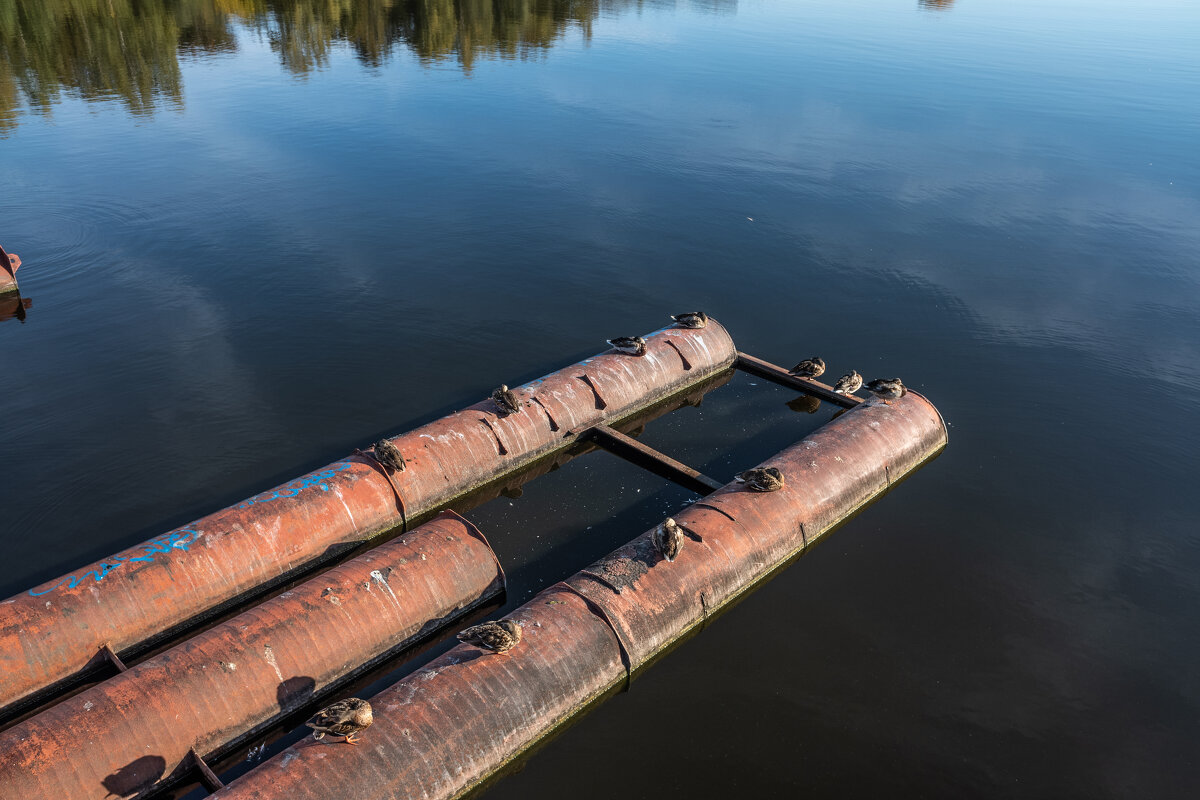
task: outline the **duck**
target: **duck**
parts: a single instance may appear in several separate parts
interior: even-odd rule
[[[708,320],[707,313],[700,311],[688,312],[671,316],[678,327],[692,329],[700,329],[706,327]]]
[[[834,386],[834,392],[840,394],[847,395],[851,395],[861,389],[863,382],[862,376],[856,371],[852,370],[851,372],[841,377]]]
[[[668,562],[673,562],[679,553],[683,545],[684,536],[681,528],[673,518],[667,518],[655,528],[652,537],[655,548]]]
[[[800,361],[789,372],[790,375],[800,377],[815,378],[823,375],[826,369],[826,365],[823,359],[819,357],[814,357]]]
[[[891,404],[891,400],[899,399],[906,395],[908,391],[899,378],[894,378],[886,379],[881,378],[870,381],[866,385],[866,389],[876,397],[884,401],[885,404]]]
[[[745,471],[736,476],[736,480],[741,483],[745,483],[748,489],[758,492],[772,492],[782,489],[785,485],[785,479],[783,474],[779,469],[772,467],[756,468]]]
[[[358,735],[373,723],[372,706],[366,701],[358,698],[348,698],[336,702],[319,711],[304,724],[313,729],[313,739],[321,740],[327,733],[345,737],[346,742],[353,745],[359,744]]]
[[[490,397],[493,402],[505,415],[519,413],[522,409],[522,404],[514,393],[506,385],[502,384],[492,392]]]
[[[522,626],[514,621],[505,619],[498,621],[491,621],[466,628],[457,635],[459,641],[499,653],[504,653],[514,648],[521,641],[523,630]]]
[[[646,351],[646,343],[645,339],[639,336],[634,336],[630,337],[616,337],[606,342],[619,352],[624,354],[636,356],[643,356]]]
[[[399,449],[389,440],[385,438],[378,441],[373,445],[374,457],[389,473],[404,471],[405,467],[405,461]]]

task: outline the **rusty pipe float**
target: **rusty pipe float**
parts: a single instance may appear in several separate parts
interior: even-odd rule
[[[470,790],[615,686],[705,619],[765,578],[905,475],[942,450],[948,438],[936,408],[912,392],[890,406],[869,400],[764,463],[783,470],[787,484],[781,491],[759,494],[732,483],[674,516],[692,534],[673,563],[657,558],[648,532],[565,581],[546,590],[509,615],[525,627],[520,645],[503,655],[490,655],[462,644],[371,699],[376,719],[360,747],[329,746],[306,738],[214,794],[212,800],[383,800],[451,798]]]
[[[179,778],[190,768],[189,749],[209,756],[265,727],[280,716],[328,693],[347,677],[364,670],[452,618],[461,616],[503,591],[503,578],[498,561],[477,528],[452,512],[445,512],[417,529],[353,559],[74,696],[0,734],[0,797],[77,799],[139,796],[160,782]]]
[[[504,416],[487,400],[391,439],[408,461],[405,469],[389,478],[368,458],[351,456],[0,603],[0,712],[28,705],[94,668],[94,656],[106,640],[118,654],[129,656],[320,561],[440,507],[482,485],[571,444],[569,432],[624,419],[729,368],[737,357],[733,343],[724,328],[711,319],[704,329],[666,328],[646,337],[646,354],[640,358],[608,351],[514,389],[525,406],[521,413]]]
[[[21,265],[21,259],[15,254],[9,254],[0,245],[0,296],[18,292],[19,288],[16,279],[16,273]]]

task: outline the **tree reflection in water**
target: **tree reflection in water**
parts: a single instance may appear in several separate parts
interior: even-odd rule
[[[332,48],[345,42],[367,66],[383,65],[398,44],[408,47],[425,64],[454,58],[467,72],[480,57],[527,58],[551,47],[571,26],[580,29],[586,39],[599,12],[637,4],[637,0],[14,0],[0,4],[0,135],[16,126],[23,106],[36,113],[47,115],[63,93],[88,100],[119,99],[133,114],[149,114],[159,107],[183,104],[180,57],[194,58],[237,51],[236,26],[242,25],[264,37],[289,71],[301,76],[326,64]],[[730,0],[715,0],[727,9]]]

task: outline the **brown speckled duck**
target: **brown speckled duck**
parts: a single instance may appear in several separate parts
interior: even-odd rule
[[[679,328],[700,329],[706,327],[708,321],[708,317],[706,313],[701,311],[689,312],[671,316]]]
[[[748,489],[758,492],[772,492],[782,489],[785,484],[784,474],[778,469],[773,467],[756,468],[745,471],[737,476],[737,481],[745,484]]]
[[[373,445],[374,457],[389,473],[405,470],[405,461],[399,449],[389,440],[385,438],[380,440]]]
[[[619,352],[624,354],[636,356],[643,356],[646,351],[646,344],[645,339],[639,336],[634,336],[630,337],[616,337],[606,342]]]
[[[506,385],[502,384],[491,393],[491,399],[501,412],[506,415],[510,414],[519,413],[522,409],[521,403],[515,394]]]
[[[826,365],[823,359],[819,357],[813,357],[801,361],[792,368],[789,372],[792,376],[811,378],[815,378],[823,375],[826,369]]]
[[[847,395],[851,395],[861,389],[863,382],[862,376],[856,371],[852,370],[851,372],[841,377],[834,386],[834,391],[839,394]]]
[[[673,562],[682,548],[684,537],[681,527],[677,524],[673,518],[667,518],[655,528],[653,535],[653,542],[656,549],[668,562]]]
[[[881,378],[873,380],[866,384],[866,388],[870,393],[884,401],[885,404],[891,404],[891,400],[899,399],[903,397],[908,391],[899,378],[885,379]]]
[[[304,724],[313,729],[313,738],[318,740],[329,734],[345,737],[345,741],[353,745],[358,745],[358,734],[370,726],[373,721],[372,708],[367,701],[357,698],[348,698],[336,702],[318,712]]]
[[[470,627],[460,632],[456,637],[462,642],[490,650],[497,653],[504,653],[514,648],[521,640],[523,629],[519,624],[511,620],[490,621]]]

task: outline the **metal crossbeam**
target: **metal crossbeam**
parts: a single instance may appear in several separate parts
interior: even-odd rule
[[[597,426],[584,430],[579,438],[588,440],[608,451],[662,477],[675,482],[701,495],[706,495],[720,488],[723,484],[652,448],[627,435],[606,426]]]
[[[784,368],[738,351],[737,356],[736,368],[786,387],[794,389],[842,407],[852,408],[864,401],[860,397],[835,393],[832,387],[812,379],[792,375]]]
[[[223,788],[224,784],[193,747],[189,752],[193,763],[192,765],[199,775],[199,781],[206,790],[211,793],[216,792]]]

